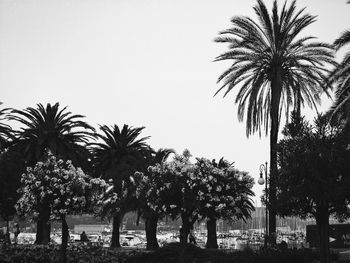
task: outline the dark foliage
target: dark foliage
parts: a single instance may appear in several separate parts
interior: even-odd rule
[[[0,216],[5,220],[10,220],[11,217],[15,215],[16,211],[14,206],[17,201],[19,197],[19,193],[17,191],[20,185],[20,181],[21,175],[25,169],[25,163],[20,152],[15,147],[11,147],[13,148],[8,149],[0,154],[0,179],[1,183],[0,200]]]
[[[315,120],[314,125],[310,125],[297,116],[294,116],[291,124],[285,128],[285,132],[286,138],[280,141],[279,146],[278,160],[280,168],[277,180],[277,194],[278,204],[277,209],[280,215],[285,216],[289,216],[312,217],[316,219],[320,241],[321,262],[329,262],[329,218],[331,215],[336,216],[340,221],[350,217],[350,177],[349,173],[350,169],[350,141],[349,134],[339,127],[333,126],[329,123],[329,114],[326,115],[319,115]],[[295,128],[300,127],[299,132]]]
[[[94,128],[82,120],[83,115],[74,115],[70,112],[66,110],[67,107],[60,109],[58,102],[53,105],[49,103],[45,107],[41,104],[37,104],[37,108],[29,107],[23,110],[12,110],[9,119],[16,121],[23,125],[21,129],[16,132],[16,138],[12,144],[20,148],[29,165],[33,165],[42,159],[48,149],[54,154],[64,160],[71,160],[75,166],[81,167],[86,171],[89,167],[88,161],[89,157],[89,153],[85,146],[93,136]]]
[[[237,262],[242,263],[278,263],[282,262],[287,263],[310,263],[319,258],[317,252],[305,249],[303,250],[264,250],[254,251],[250,249],[242,251],[236,251],[232,252],[212,249],[202,249],[191,244],[171,243],[151,253],[140,253],[127,259],[126,263],[161,263],[165,262],[170,263],[208,263],[206,262],[215,263],[233,263]],[[337,259],[337,255],[333,254],[333,259]]]

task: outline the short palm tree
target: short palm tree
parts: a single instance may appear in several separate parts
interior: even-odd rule
[[[254,10],[258,18],[258,23],[248,17],[235,17],[231,19],[232,27],[221,32],[219,37],[215,41],[229,44],[229,50],[216,58],[215,61],[232,60],[232,65],[219,76],[218,81],[224,83],[215,94],[225,89],[224,97],[236,86],[240,84],[240,89],[237,94],[235,102],[238,103],[238,117],[241,122],[244,118],[246,112],[246,128],[247,136],[258,131],[260,136],[262,128],[267,133],[270,128],[270,213],[271,217],[270,224],[270,233],[276,233],[276,211],[275,206],[276,194],[275,179],[277,171],[277,146],[280,118],[283,108],[287,116],[291,107],[299,103],[314,106],[320,101],[321,87],[328,71],[324,68],[326,64],[334,64],[331,46],[318,42],[313,42],[313,37],[299,37],[300,32],[315,21],[315,17],[304,13],[304,9],[297,11],[295,0],[288,7],[284,4],[280,12],[276,0],[273,3],[272,13],[270,15],[263,1],[258,0]]]
[[[119,229],[122,216],[127,212],[136,209],[136,205],[132,195],[132,178],[135,172],[141,170],[144,162],[144,152],[150,148],[145,142],[149,137],[140,138],[140,135],[144,127],[134,128],[125,124],[121,130],[117,125],[110,127],[104,125],[100,127],[102,134],[95,134],[102,142],[93,143],[94,161],[94,165],[97,177],[98,175],[105,179],[113,179],[114,191],[118,196],[122,196],[124,187],[126,186],[128,194],[119,203],[109,206],[107,204],[107,211],[103,214],[110,214],[113,218],[113,227],[111,247],[120,247],[119,236],[120,236]]]
[[[59,110],[59,103],[52,105],[49,102],[45,108],[42,104],[37,104],[37,108],[29,107],[24,110],[19,110],[13,109],[10,114],[9,119],[17,121],[24,126],[17,132],[16,137],[13,141],[12,146],[21,150],[28,165],[32,166],[43,158],[48,149],[54,154],[65,160],[71,160],[76,165],[84,167],[89,162],[86,158],[88,155],[87,148],[84,146],[92,137],[94,129],[85,122],[81,120],[84,116],[80,115],[74,115],[70,112],[66,111],[67,106]],[[39,216],[37,231],[36,242],[40,244],[49,242],[50,236],[50,230],[47,223],[49,219],[48,209],[43,208],[43,212]]]
[[[343,120],[350,124],[350,48],[347,53],[344,57],[341,62],[330,75],[330,82],[336,85],[336,99],[331,110],[333,120],[338,118],[339,122]],[[335,40],[334,45],[337,51],[345,46],[350,47],[350,30],[347,30],[340,35],[340,37]]]

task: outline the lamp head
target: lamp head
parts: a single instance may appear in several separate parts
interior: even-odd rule
[[[265,180],[264,180],[262,172],[260,172],[260,178],[258,179],[258,183],[259,185],[263,185],[265,182]]]

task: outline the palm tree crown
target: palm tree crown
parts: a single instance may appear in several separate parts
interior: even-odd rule
[[[227,60],[233,60],[232,65],[218,77],[218,82],[224,83],[216,93],[226,88],[225,97],[236,85],[242,84],[236,98],[236,103],[239,103],[238,112],[239,118],[242,122],[246,109],[247,113],[247,135],[260,130],[263,123],[267,134],[269,123],[269,115],[272,110],[276,110],[278,119],[283,106],[288,113],[289,107],[300,99],[302,104],[306,103],[312,107],[315,103],[320,101],[319,89],[327,71],[323,66],[327,63],[333,63],[333,53],[329,45],[318,42],[309,42],[314,38],[309,36],[297,39],[301,31],[315,21],[315,17],[308,14],[303,14],[304,9],[297,12],[294,0],[288,9],[285,3],[279,15],[277,1],[274,1],[271,17],[263,2],[259,0],[254,9],[259,19],[260,25],[248,17],[233,17],[231,21],[234,27],[221,32],[219,37],[214,41],[229,43],[229,50],[216,58],[216,61]]]
[[[87,143],[89,139],[93,138],[93,134],[94,128],[80,119],[84,117],[83,115],[74,115],[70,112],[66,111],[67,106],[59,110],[59,103],[52,105],[49,102],[45,108],[42,104],[37,104],[37,108],[28,107],[24,110],[12,110],[9,119],[17,121],[24,125],[17,133],[17,138],[13,143],[21,146],[25,155],[27,160],[32,164],[38,161],[46,153],[45,149],[50,149],[54,154],[58,154],[65,159],[70,159],[74,162],[81,157],[77,157],[83,153],[82,145]]]
[[[333,119],[336,117],[341,120],[347,120],[350,122],[350,65],[350,48],[339,65],[338,65],[330,75],[329,79],[331,83],[336,84],[336,99],[331,110]],[[334,42],[334,45],[337,50],[350,45],[350,30],[347,30],[340,35]]]
[[[117,171],[121,169],[123,170],[127,167],[131,168],[137,164],[135,163],[142,164],[139,162],[134,163],[141,156],[143,152],[149,149],[149,146],[145,142],[149,137],[138,138],[145,127],[133,128],[125,124],[121,130],[117,125],[110,127],[104,125],[100,127],[103,134],[97,134],[97,137],[103,141],[98,143],[93,143],[94,149],[95,162],[96,170],[100,172],[103,177],[108,178],[115,178],[122,175]]]

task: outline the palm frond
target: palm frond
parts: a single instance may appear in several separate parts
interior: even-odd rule
[[[217,82],[222,84],[215,95],[224,90],[224,97],[237,86],[242,85],[236,97],[236,103],[239,103],[238,110],[238,117],[241,122],[246,116],[247,136],[257,131],[261,134],[261,125],[267,134],[268,130],[272,97],[273,84],[278,77],[282,80],[280,94],[274,93],[281,98],[278,106],[280,114],[283,109],[287,116],[292,104],[297,100],[305,102],[309,105],[314,105],[318,103],[320,90],[327,91],[330,85],[324,84],[329,65],[337,66],[334,57],[333,45],[315,41],[315,37],[309,36],[298,38],[301,32],[316,20],[316,17],[305,13],[305,8],[297,10],[295,0],[288,7],[286,2],[279,12],[278,2],[274,0],[271,15],[262,0],[258,0],[254,9],[259,23],[247,17],[236,17],[231,18],[232,27],[221,32],[216,41],[230,44],[228,51],[216,57],[214,61],[228,60],[232,62],[231,66],[219,76]],[[310,91],[297,93],[291,90],[298,88],[296,84]],[[313,85],[320,85],[316,90]],[[295,96],[302,96],[296,99]]]
[[[337,50],[346,45],[350,44],[350,30],[348,30],[344,32],[334,41],[334,45]]]
[[[60,109],[58,102],[53,105],[49,103],[45,107],[41,104],[37,104],[37,108],[29,107],[23,110],[12,109],[7,118],[18,122],[23,126],[16,134],[16,138],[13,142],[14,145],[17,145],[22,148],[27,160],[31,163],[37,162],[43,155],[47,148],[64,159],[70,159],[78,165],[83,165],[80,163],[76,163],[82,158],[80,150],[77,152],[78,147],[85,144],[94,139],[93,132],[94,132],[94,128],[85,122],[81,120],[85,116],[81,115],[74,115],[70,112],[66,111],[67,107]]]

